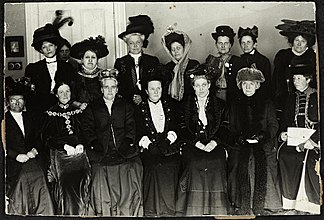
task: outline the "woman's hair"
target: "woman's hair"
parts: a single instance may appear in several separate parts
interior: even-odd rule
[[[86,52],[89,51],[90,51],[96,54],[98,60],[98,53],[99,51],[97,49],[93,48],[91,49],[86,50],[82,53],[82,57],[81,58],[83,59]]]
[[[215,42],[217,43],[218,42],[218,38],[224,36],[228,37],[231,45],[232,47],[234,43],[234,37],[231,37],[227,35],[220,35],[216,38]]]
[[[58,91],[58,90],[62,85],[66,85],[70,87],[70,85],[62,81],[59,81],[58,83],[57,81],[53,89],[53,93],[56,95]]]
[[[315,38],[316,37],[303,34],[297,33],[292,33],[291,35],[287,36],[288,42],[289,44],[293,45],[293,43],[296,37],[301,36],[305,39],[306,39],[307,43],[307,45],[309,48],[313,46],[315,43]]]
[[[140,33],[130,33],[132,34],[128,34],[123,37],[123,40],[127,43],[130,37],[136,35],[134,36],[139,36],[143,43],[145,39],[145,35]]]

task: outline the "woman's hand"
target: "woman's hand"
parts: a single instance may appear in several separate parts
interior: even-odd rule
[[[204,150],[205,149],[205,145],[203,144],[199,141],[195,144],[195,148],[196,147],[199,149]]]
[[[152,143],[148,137],[147,136],[143,136],[139,142],[139,146],[145,149],[148,149],[148,146]]]
[[[215,148],[217,145],[216,141],[212,140],[205,146],[204,150],[207,152],[210,152],[215,149]]]
[[[280,135],[281,140],[285,142],[287,141],[288,137],[288,133],[286,132],[282,132]]]
[[[27,153],[27,156],[31,159],[35,158],[38,154],[38,152],[34,147],[32,150]]]
[[[76,153],[76,149],[73,147],[67,144],[64,145],[64,150],[66,151],[68,156],[73,155],[77,154]]]
[[[19,163],[24,163],[28,161],[30,158],[25,154],[18,154],[16,158],[16,161],[21,162]]]
[[[82,144],[78,144],[75,148],[75,150],[76,154],[80,154],[84,152],[84,146]]]
[[[304,145],[305,150],[306,149],[310,149],[310,150],[314,149],[314,146],[310,140],[307,140]]]

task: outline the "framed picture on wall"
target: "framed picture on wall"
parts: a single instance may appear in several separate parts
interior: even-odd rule
[[[6,37],[5,38],[5,43],[6,57],[24,57],[24,41],[23,36],[8,36]]]

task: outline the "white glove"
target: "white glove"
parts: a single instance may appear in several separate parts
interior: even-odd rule
[[[38,153],[37,149],[33,148],[32,147],[32,151],[31,149],[27,154],[27,156],[31,159],[35,158],[38,154]]]
[[[139,142],[139,146],[145,149],[148,149],[149,144],[151,144],[152,143],[148,137],[147,136],[143,136]]]
[[[84,146],[82,144],[78,144],[75,148],[76,154],[79,154],[84,152]]]
[[[205,146],[204,150],[207,152],[211,152],[217,145],[216,141],[212,140]]]
[[[198,149],[204,150],[205,146],[206,145],[202,144],[199,140],[195,145],[195,147],[200,148]]]
[[[310,140],[307,140],[304,145],[305,150],[306,149],[310,149],[310,150],[314,149],[314,146]]]
[[[64,145],[64,150],[66,151],[68,156],[73,155],[77,154],[76,153],[76,149],[73,147],[67,144]]]
[[[24,163],[28,161],[29,159],[29,157],[25,154],[18,154],[16,158],[16,162],[17,161],[21,163]]]
[[[172,144],[176,141],[177,137],[177,134],[173,131],[169,131],[167,134],[167,138],[170,142],[170,144]]]
[[[288,133],[286,132],[282,132],[280,135],[281,140],[285,142],[287,141],[288,137]]]

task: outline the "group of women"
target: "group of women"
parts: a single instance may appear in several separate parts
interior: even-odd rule
[[[240,44],[244,53],[239,57],[229,53],[236,35],[231,27],[224,25],[216,27],[216,32],[212,33],[218,52],[217,56],[209,55],[203,65],[188,56],[192,42],[186,33],[170,28],[162,38],[162,44],[171,61],[163,66],[158,58],[144,53],[150,35],[154,30],[153,21],[146,15],[130,17],[126,30],[118,36],[127,44],[128,54],[117,59],[113,70],[102,70],[98,65],[98,60],[110,54],[103,36],[91,37],[66,48],[70,48],[70,55],[81,63],[76,72],[68,62],[57,59],[57,45],[64,46],[58,30],[49,23],[35,31],[32,46],[44,55],[45,59],[26,66],[26,76],[30,77],[33,91],[26,98],[27,108],[38,120],[41,142],[48,149],[46,163],[47,176],[54,205],[54,213],[60,215],[91,215],[172,216],[215,215],[254,215],[274,214],[283,209],[295,213],[307,213],[318,214],[320,209],[319,143],[316,87],[312,89],[315,73],[315,53],[312,48],[315,42],[315,24],[310,21],[286,21],[277,27],[282,35],[287,36],[292,47],[278,52],[275,59],[275,68],[272,75],[270,61],[256,50],[258,27],[239,29],[238,34]],[[93,177],[104,179],[113,190],[117,189],[113,180],[127,178],[113,170],[106,176],[97,174],[97,164],[104,163],[109,166],[131,160],[112,146],[117,141],[113,138],[106,137],[108,149],[106,155],[96,155],[101,161],[90,159],[89,151],[99,143],[90,144],[89,133],[82,124],[87,120],[98,120],[89,116],[88,105],[106,96],[101,74],[106,71],[117,73],[118,94],[110,92],[131,104],[132,111],[118,107],[118,111],[133,118],[136,123],[136,130],[124,132],[124,141],[137,149],[128,155],[141,158],[141,162],[128,169],[143,169],[143,173],[137,171],[132,183],[141,189],[142,196],[133,191],[118,190],[103,198],[101,191],[94,192],[94,185],[99,184]],[[316,131],[310,137],[295,146],[288,146],[291,126]],[[113,128],[116,119],[111,118],[111,127],[99,127],[98,132]],[[135,143],[129,141],[127,132],[136,134]],[[122,204],[114,205],[117,200],[128,201]],[[99,205],[102,210],[98,213],[93,211]],[[117,104],[110,104],[117,112]],[[117,129],[123,129],[126,124]]]

